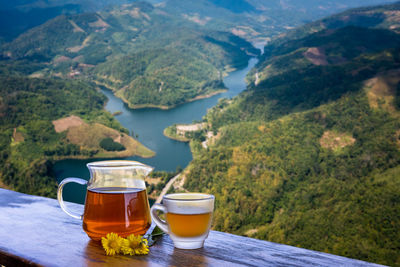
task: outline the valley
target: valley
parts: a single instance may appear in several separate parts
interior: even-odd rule
[[[119,6],[106,6],[107,1],[102,1],[100,7],[63,13],[24,30],[17,36],[0,36],[0,186],[25,193],[54,197],[58,180],[71,176],[87,178],[86,162],[108,158],[122,158],[144,162],[157,168],[148,181],[148,193],[155,199],[166,185],[169,192],[194,191],[214,194],[216,198],[213,229],[392,266],[399,266],[400,200],[400,77],[400,2],[388,4],[384,1],[302,1],[264,1],[242,0],[229,4],[225,1],[204,0],[194,1],[167,0],[146,2],[118,2]],[[66,189],[66,200],[82,203],[85,195],[84,187]],[[349,9],[360,5],[381,4]]]
[[[209,95],[225,90],[222,79],[228,70],[245,67],[249,58],[258,55],[259,51],[246,41],[230,33],[207,29],[199,29],[191,25],[186,26],[182,18],[162,13],[162,10],[144,2],[140,2],[112,8],[108,12],[88,13],[73,15],[62,15],[26,32],[8,44],[3,45],[0,53],[7,59],[16,61],[29,59],[38,62],[39,69],[29,75],[36,77],[54,77],[82,79],[104,86],[111,90],[132,108],[157,107],[167,109]]]
[[[229,90],[218,95],[181,105],[173,109],[164,110],[151,108],[134,110],[129,108],[125,103],[118,98],[109,90],[102,89],[103,93],[108,99],[105,109],[111,113],[120,112],[120,114],[115,117],[133,136],[137,136],[137,140],[156,153],[154,157],[146,158],[136,156],[123,158],[129,160],[136,160],[155,167],[155,171],[166,171],[173,174],[177,169],[185,168],[189,164],[192,159],[192,153],[191,148],[188,143],[183,143],[166,137],[163,133],[166,128],[177,123],[182,124],[188,124],[195,120],[201,120],[206,114],[209,109],[218,104],[220,98],[232,98],[247,88],[245,80],[246,74],[256,65],[257,61],[255,58],[249,60],[249,64],[246,68],[232,72],[224,78],[224,84]],[[89,162],[102,159],[89,158],[84,160],[76,159],[67,159],[56,162],[52,168],[55,176],[58,182],[67,177],[81,177],[89,180],[89,174],[86,165]],[[66,188],[64,192],[64,198],[68,201],[79,203],[84,203],[85,191],[84,187],[72,185],[70,188]],[[151,192],[158,189],[150,187]]]

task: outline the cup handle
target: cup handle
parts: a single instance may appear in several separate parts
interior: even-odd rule
[[[156,211],[158,210],[164,213],[165,215],[167,212],[167,211],[166,207],[160,204],[153,204],[152,208],[151,209],[151,214],[154,221],[159,228],[164,232],[168,234],[169,233],[168,226],[165,220],[160,219],[157,214]]]
[[[57,193],[57,198],[62,210],[67,214],[72,217],[78,219],[82,220],[83,215],[78,215],[71,213],[73,212],[68,211],[65,204],[62,196],[63,194],[63,188],[66,184],[70,182],[74,182],[82,185],[86,185],[88,182],[85,180],[78,178],[74,178],[70,177],[72,178],[67,178],[61,181],[61,182],[59,185]]]

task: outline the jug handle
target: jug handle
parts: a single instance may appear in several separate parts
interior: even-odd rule
[[[83,215],[78,215],[71,213],[73,212],[68,211],[63,199],[62,195],[63,193],[63,188],[66,184],[70,182],[74,182],[82,185],[86,185],[88,182],[85,180],[78,178],[71,177],[65,179],[60,182],[57,193],[57,198],[62,210],[67,214],[72,217],[78,219],[82,220]]]
[[[165,220],[160,219],[156,212],[158,210],[164,213],[165,215],[167,212],[167,211],[166,207],[160,204],[153,204],[152,208],[151,209],[151,214],[153,219],[156,224],[163,232],[168,234],[169,233],[168,228],[168,226]]]

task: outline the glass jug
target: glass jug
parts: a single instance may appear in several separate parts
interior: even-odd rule
[[[145,183],[145,178],[153,169],[153,168],[139,162],[133,161],[118,160],[114,161],[103,161],[88,163],[87,166],[90,172],[90,177],[89,181],[78,178],[66,178],[59,184],[57,196],[60,205],[63,211],[72,217],[83,220],[83,229],[92,240],[99,240],[108,233],[113,232],[125,237],[131,234],[142,235],[147,231],[151,224],[151,220],[149,204]],[[76,215],[67,210],[62,197],[63,187],[70,182],[74,182],[83,185],[87,184],[87,191],[83,215]]]

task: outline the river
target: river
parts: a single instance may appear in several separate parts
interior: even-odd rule
[[[152,166],[157,170],[175,171],[178,166],[184,168],[189,164],[192,159],[192,155],[188,143],[179,142],[168,138],[163,135],[163,130],[167,127],[174,124],[187,124],[191,123],[195,120],[201,120],[206,113],[208,109],[216,105],[219,99],[224,98],[232,98],[241,92],[246,89],[245,77],[259,60],[251,57],[246,68],[231,72],[224,78],[223,82],[228,89],[226,92],[207,98],[184,104],[169,110],[163,110],[152,108],[148,108],[135,110],[131,109],[124,103],[119,98],[115,97],[111,91],[104,89],[101,91],[107,96],[108,100],[105,109],[112,113],[119,111],[123,113],[115,117],[123,126],[138,135],[138,140],[146,146],[156,152],[156,156],[152,158],[130,157],[123,159],[130,160],[136,160]],[[69,159],[55,162],[53,170],[55,176],[59,182],[66,177],[77,177],[88,179],[90,175],[85,165],[89,162],[96,161],[102,159],[90,159],[86,160]],[[82,186],[75,184],[67,184],[64,190],[64,200],[84,204],[86,189]]]

